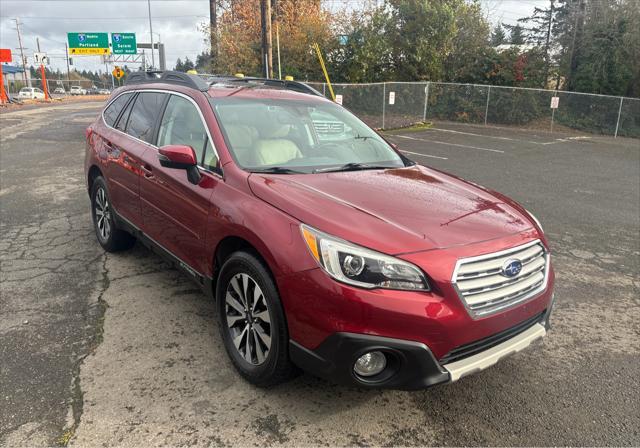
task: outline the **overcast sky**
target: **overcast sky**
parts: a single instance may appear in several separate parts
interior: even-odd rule
[[[19,18],[25,54],[32,64],[32,54],[36,49],[36,37],[40,38],[41,49],[49,55],[52,67],[66,70],[65,59],[66,32],[135,32],[138,42],[150,42],[147,0],[42,0],[38,1],[22,0],[0,0],[0,48],[10,48],[14,54],[14,63],[19,60],[18,41],[14,18]],[[172,68],[177,58],[187,56],[192,60],[206,48],[199,25],[208,23],[208,0],[151,0],[151,12],[154,34],[158,33],[165,44],[168,69]],[[519,17],[529,14],[536,5],[545,6],[549,0],[482,0],[483,6],[491,23],[505,22],[512,23]],[[74,64],[77,69],[106,70],[99,56],[74,57]],[[324,3],[334,9],[346,4],[351,8],[357,8],[363,3],[356,0],[328,0]]]

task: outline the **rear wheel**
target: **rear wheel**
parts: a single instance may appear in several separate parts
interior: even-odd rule
[[[95,230],[98,241],[103,248],[109,252],[115,252],[125,250],[131,248],[135,242],[135,238],[127,232],[117,227],[112,209],[107,187],[103,177],[98,176],[92,185],[91,196],[92,216]]]
[[[288,334],[284,314],[276,287],[264,264],[255,255],[245,252],[236,252],[227,259],[221,270],[216,293],[220,330],[226,350],[238,372],[251,383],[261,387],[268,387],[285,381],[292,377],[296,370],[289,359],[288,344]]]

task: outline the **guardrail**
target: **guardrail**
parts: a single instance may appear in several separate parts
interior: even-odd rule
[[[551,132],[568,128],[596,134],[640,138],[640,99],[634,98],[541,89],[438,82],[385,82],[362,84],[332,84],[336,95],[340,95],[343,104],[372,126],[384,129],[403,127],[419,122],[431,120],[449,121],[484,125],[513,126],[526,129],[537,129]],[[329,92],[326,83],[308,82],[313,86],[329,98]],[[552,97],[558,97],[558,108],[551,108]]]

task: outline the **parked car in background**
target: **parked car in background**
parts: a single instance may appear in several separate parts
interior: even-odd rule
[[[215,299],[222,341],[235,368],[247,380],[264,388],[290,378],[298,367],[335,382],[360,386],[416,389],[454,381],[489,367],[546,335],[553,304],[554,275],[547,238],[535,217],[519,204],[501,194],[427,166],[418,165],[345,108],[330,101],[306,84],[273,80],[219,79],[212,83],[180,72],[150,73],[133,73],[86,131],[85,173],[95,232],[99,244],[108,252],[130,248],[137,239],[164,255]],[[526,366],[516,372],[526,381]],[[518,362],[531,362],[532,357],[521,357]]]
[[[71,95],[85,95],[87,94],[87,90],[82,88],[81,86],[71,86],[69,93]]]
[[[66,92],[64,88],[62,87],[58,87],[52,92],[55,94],[66,94]]]
[[[21,99],[42,99],[46,98],[44,93],[41,89],[37,88],[29,87],[24,87],[19,91],[18,98]]]
[[[110,95],[111,91],[110,90],[105,88],[100,88],[102,89],[98,89],[98,94],[103,95]]]

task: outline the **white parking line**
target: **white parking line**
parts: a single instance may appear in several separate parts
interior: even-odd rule
[[[543,143],[538,143],[542,145],[546,145],[555,144],[561,142],[567,142],[581,140],[589,140],[592,138],[589,136],[578,136],[574,137],[560,138],[554,140],[554,141]]]
[[[458,131],[449,129],[435,128],[436,127],[427,129],[427,131],[434,131],[457,134],[479,137],[508,141],[527,143],[532,144],[545,146],[573,140],[578,140],[589,139],[592,137],[586,136],[581,136],[561,138],[557,138],[546,142],[534,141],[522,139],[499,136],[488,135],[484,134],[479,134],[470,132]],[[503,127],[498,129],[504,129]]]
[[[473,149],[491,152],[498,153],[504,153],[504,151],[495,149],[478,147],[474,146],[460,144],[433,140],[423,139],[420,138],[395,134],[394,137],[402,138],[412,140],[445,145],[464,148]]]
[[[471,136],[488,138],[509,141],[523,142],[527,143],[536,144],[547,144],[549,143],[544,143],[532,141],[500,136],[495,136],[483,134],[479,134],[470,132],[459,131],[447,129],[437,128],[430,128],[429,131],[435,131],[449,133],[465,135]]]
[[[444,160],[448,160],[448,158],[447,157],[443,157],[426,154],[408,151],[404,150],[399,150],[402,152],[408,154],[420,156],[424,157],[433,158]]]

